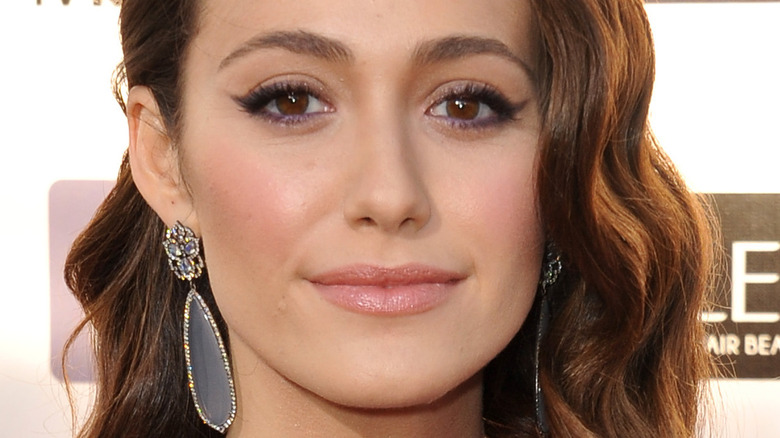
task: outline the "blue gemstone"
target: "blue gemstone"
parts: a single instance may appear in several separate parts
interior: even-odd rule
[[[183,259],[178,262],[178,267],[183,276],[187,276],[191,275],[194,269],[194,268],[193,264],[189,261],[185,259]]]
[[[198,246],[197,241],[193,240],[189,240],[184,247],[184,253],[185,253],[189,256],[195,256],[198,252]]]
[[[178,258],[182,256],[182,253],[180,247],[175,243],[169,242],[166,246],[166,250],[168,255],[173,258]]]

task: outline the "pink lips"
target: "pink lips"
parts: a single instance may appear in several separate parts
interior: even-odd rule
[[[404,315],[424,312],[443,302],[450,295],[457,284],[466,277],[461,274],[420,264],[410,264],[392,268],[381,267],[369,265],[351,265],[313,276],[307,279],[313,284],[326,300],[348,310],[360,313],[392,315]]]

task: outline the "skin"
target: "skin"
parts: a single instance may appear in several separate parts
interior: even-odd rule
[[[512,0],[481,1],[299,0],[291,1],[205,0],[199,31],[192,43],[184,69],[183,127],[175,145],[165,133],[154,98],[146,87],[133,87],[128,100],[131,165],[138,188],[167,225],[180,220],[202,237],[213,291],[229,329],[239,411],[229,437],[483,436],[481,417],[481,370],[516,334],[530,310],[539,276],[543,239],[535,201],[534,175],[540,124],[532,70],[537,42],[528,2]],[[321,272],[359,263],[390,267],[419,262],[464,276],[442,303],[420,314],[378,315],[352,312],[324,300],[309,279]],[[306,84],[311,94],[304,118],[270,117],[267,111],[283,108],[285,94],[253,115],[237,101],[255,90],[276,83]],[[478,113],[452,111],[453,89],[466,84],[488,85],[518,109],[501,123],[481,97],[468,100]],[[490,49],[478,44],[453,57],[419,56],[434,44],[452,36],[491,39]],[[302,31],[340,49],[325,55],[288,42]],[[272,32],[286,32],[280,42],[266,38]]]

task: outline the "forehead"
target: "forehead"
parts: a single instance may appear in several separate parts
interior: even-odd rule
[[[199,31],[193,43],[193,49],[206,56],[207,61],[217,65],[241,44],[261,33],[280,31],[301,30],[325,36],[343,43],[351,49],[357,60],[381,57],[407,56],[424,41],[456,35],[476,36],[500,40],[519,56],[527,59],[533,57],[536,47],[535,30],[529,3],[525,0],[283,0],[266,1],[246,0],[205,0],[199,19]]]

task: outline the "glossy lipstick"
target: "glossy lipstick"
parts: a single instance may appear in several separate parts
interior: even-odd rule
[[[312,276],[307,280],[313,284],[326,300],[347,310],[360,313],[386,315],[407,315],[425,312],[446,300],[465,276],[458,273],[418,264],[409,264],[391,268],[369,265],[354,265],[343,267]]]

